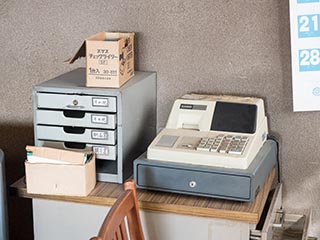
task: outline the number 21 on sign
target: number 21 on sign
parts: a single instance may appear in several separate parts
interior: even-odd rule
[[[319,24],[319,20],[320,20],[319,14],[316,14],[312,15],[302,15],[298,16],[298,34],[299,38],[303,38],[318,37],[320,36]]]

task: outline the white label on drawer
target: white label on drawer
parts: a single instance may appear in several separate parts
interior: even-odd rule
[[[105,124],[109,123],[108,122],[108,117],[104,115],[92,115],[91,119],[92,123]]]
[[[109,153],[108,147],[100,146],[93,146],[93,150],[96,154],[103,155],[108,155]]]
[[[92,100],[92,104],[93,106],[104,107],[108,107],[109,103],[108,98],[93,98]]]
[[[108,139],[108,132],[106,131],[92,131],[91,135],[92,139]]]

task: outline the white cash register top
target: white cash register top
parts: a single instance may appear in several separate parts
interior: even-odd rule
[[[204,94],[190,93],[191,94],[186,94],[181,97],[181,99],[189,100],[193,100],[212,101],[224,101],[231,102],[246,103],[250,103],[254,104],[261,100],[260,98],[252,97],[233,96],[231,95],[208,95]]]
[[[187,94],[176,100],[173,106],[166,126],[153,141],[149,147],[147,152],[148,159],[175,162],[240,169],[247,169],[266,139],[268,131],[267,126],[267,120],[264,111],[263,99],[252,97],[244,97],[221,95]]]

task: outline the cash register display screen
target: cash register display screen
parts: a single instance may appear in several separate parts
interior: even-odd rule
[[[211,126],[211,130],[220,131],[232,132],[247,133],[251,134],[255,132],[256,128],[256,124],[257,106],[255,105],[249,104],[221,102],[216,102],[214,113]]]

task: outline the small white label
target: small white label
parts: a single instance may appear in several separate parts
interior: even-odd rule
[[[108,107],[109,103],[108,98],[93,98],[92,100],[92,104],[93,106],[104,107]]]
[[[106,139],[104,140],[108,139],[108,133],[105,131],[92,131],[91,137],[93,138],[91,139]]]
[[[98,146],[93,146],[93,150],[96,154],[103,155],[107,155],[109,154],[108,147]]]
[[[103,124],[107,124],[108,122],[108,117],[104,115],[92,115],[91,119],[92,123]]]

